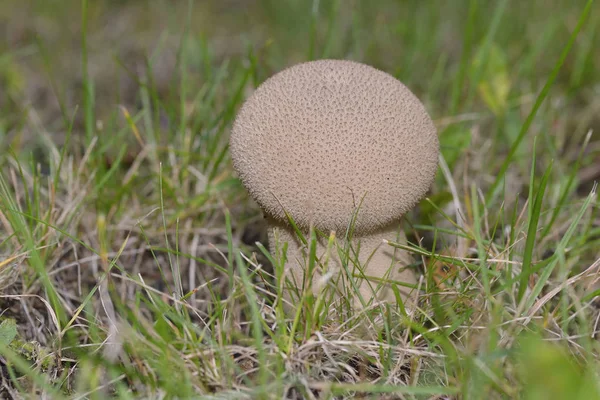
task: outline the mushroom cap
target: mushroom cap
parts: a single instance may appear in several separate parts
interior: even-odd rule
[[[345,230],[356,214],[353,231],[357,234],[368,233],[399,219],[425,195],[433,181],[437,169],[439,145],[435,127],[421,102],[399,81],[387,73],[357,62],[337,60],[320,60],[295,65],[276,74],[261,84],[240,109],[233,126],[230,141],[230,149],[234,167],[247,190],[268,215],[277,220],[287,222],[284,210],[289,213],[299,227],[305,229],[312,225],[322,230]]]

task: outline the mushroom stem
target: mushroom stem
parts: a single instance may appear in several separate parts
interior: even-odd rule
[[[409,253],[384,243],[384,239],[396,243],[406,244],[405,235],[397,222],[369,234],[358,237],[353,237],[350,241],[350,249],[346,265],[360,292],[354,296],[354,307],[362,308],[361,296],[366,306],[378,301],[395,304],[396,300],[392,286],[397,282],[415,285],[417,281],[415,273],[409,266],[413,260]],[[345,238],[336,238],[336,245],[328,250],[328,239],[323,237],[317,238],[316,256],[318,263],[313,273],[312,282],[305,281],[305,272],[308,268],[309,245],[303,245],[291,227],[269,218],[269,245],[273,254],[277,254],[276,249],[283,250],[283,244],[287,243],[286,263],[283,270],[285,275],[281,282],[285,282],[285,278],[289,278],[292,283],[292,289],[284,288],[284,297],[293,305],[298,303],[306,284],[311,284],[313,293],[317,295],[328,285],[334,284],[343,295],[338,297],[345,298],[346,290],[354,291],[352,284],[349,280],[339,254],[345,247]],[[397,288],[405,305],[410,305],[412,295],[416,289],[398,284]],[[309,232],[303,232],[305,238],[309,240]],[[293,288],[298,288],[295,293]]]

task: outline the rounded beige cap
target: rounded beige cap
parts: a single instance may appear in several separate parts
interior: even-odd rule
[[[438,161],[439,145],[435,127],[421,102],[400,82],[390,75],[367,65],[349,61],[321,60],[296,65],[278,73],[260,85],[242,107],[234,123],[230,141],[230,148],[234,167],[251,195],[269,216],[286,223],[285,209],[300,227],[305,229],[312,224],[322,230],[342,230],[348,227],[357,209],[355,233],[366,233],[382,227],[404,215],[426,194],[435,176]]]

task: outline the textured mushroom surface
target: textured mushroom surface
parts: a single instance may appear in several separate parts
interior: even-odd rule
[[[399,81],[390,75],[367,65],[349,61],[321,60],[296,65],[274,75],[257,88],[238,113],[231,135],[230,148],[234,166],[251,195],[271,218],[286,222],[284,208],[303,230],[311,224],[322,230],[345,230],[359,207],[354,232],[362,234],[381,228],[405,214],[425,195],[434,178],[437,167],[439,144],[434,125],[420,101]]]

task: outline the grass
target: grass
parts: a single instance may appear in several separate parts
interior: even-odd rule
[[[597,3],[555,0],[437,3],[380,1],[377,7],[366,1],[147,2],[77,1],[20,3],[8,0],[0,8],[0,156],[0,398],[230,398],[585,399],[600,398],[599,330],[600,312],[600,220],[596,181],[600,177],[599,58],[600,10]],[[352,309],[355,283],[349,278],[344,302],[333,302],[330,287],[317,296],[299,292],[296,315],[286,314],[282,299],[285,246],[267,250],[265,221],[233,173],[227,147],[229,130],[238,108],[257,85],[277,71],[296,62],[331,57],[367,62],[398,77],[423,101],[436,122],[442,146],[441,168],[429,196],[405,220],[408,244],[388,243],[411,253],[422,276],[418,308],[408,315],[400,304],[374,305],[361,312]],[[337,249],[327,235],[330,251],[339,251],[349,273],[357,261],[352,248]],[[310,232],[302,239],[314,250],[319,232]],[[311,271],[318,264],[314,257],[307,261]]]

